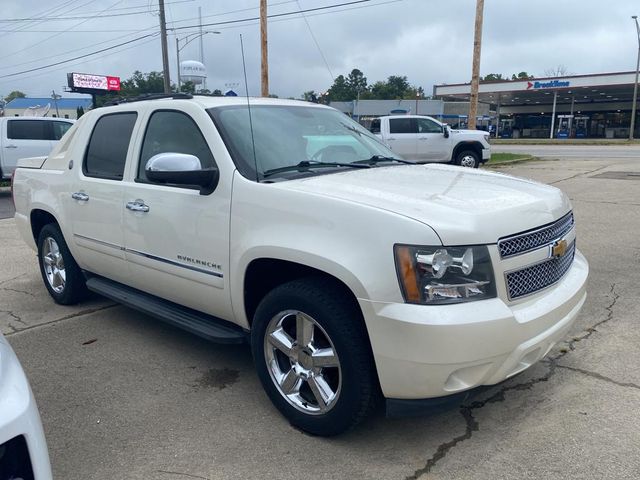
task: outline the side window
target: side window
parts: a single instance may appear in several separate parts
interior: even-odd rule
[[[146,164],[150,158],[158,154],[171,152],[194,155],[199,159],[203,168],[210,168],[215,166],[214,158],[202,134],[197,125],[187,114],[177,111],[160,110],[153,113],[147,126],[143,142],[138,169],[137,181],[148,182],[145,171]]]
[[[442,128],[439,124],[429,119],[421,118],[417,119],[418,125],[418,133],[442,133]]]
[[[47,122],[40,120],[8,120],[7,133],[9,139],[24,140],[48,140],[50,139],[46,128]]]
[[[380,119],[373,119],[371,123],[370,130],[371,132],[375,134],[380,133],[381,129],[381,123]]]
[[[395,118],[389,120],[390,124],[390,133],[394,134],[409,133],[417,133],[417,126],[414,118]]]
[[[124,113],[108,114],[101,117],[94,127],[84,159],[83,170],[85,176],[121,180],[123,176],[129,144],[137,116],[133,111]]]
[[[69,129],[72,125],[72,123],[60,121],[51,121],[52,130],[53,134],[53,140],[60,140],[62,137]]]

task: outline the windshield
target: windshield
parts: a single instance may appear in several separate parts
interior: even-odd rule
[[[246,177],[252,179],[264,179],[264,173],[306,162],[313,163],[350,163],[367,160],[376,157],[400,158],[385,146],[367,130],[337,110],[307,106],[261,105],[251,106],[251,122],[253,126],[253,141],[252,137],[247,106],[242,105],[226,107],[218,107],[209,109],[239,171]],[[325,173],[341,167],[314,169],[313,174]],[[280,173],[284,176],[296,173],[295,167],[292,171]],[[253,144],[255,142],[255,161]]]

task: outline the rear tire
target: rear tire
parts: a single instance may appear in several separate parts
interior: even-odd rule
[[[480,163],[480,156],[475,151],[471,150],[464,150],[459,153],[456,157],[455,164],[461,166],[471,168],[478,168]]]
[[[38,236],[38,257],[41,274],[46,288],[56,303],[64,305],[70,305],[75,304],[84,299],[87,293],[85,278],[70,252],[58,225],[51,223],[44,226]]]
[[[331,280],[318,277],[309,277],[280,285],[266,295],[256,310],[251,335],[251,345],[258,376],[271,401],[292,425],[314,435],[327,436],[337,435],[351,428],[364,419],[373,409],[378,390],[377,381],[368,339],[360,310],[345,290]]]

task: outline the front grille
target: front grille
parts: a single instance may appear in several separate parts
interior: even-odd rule
[[[508,257],[529,251],[549,243],[563,236],[570,231],[574,224],[574,220],[572,211],[560,219],[551,224],[532,230],[500,239],[498,242],[498,247],[502,258]]]
[[[563,275],[568,271],[573,261],[575,253],[575,242],[573,242],[563,257],[552,258],[540,263],[511,272],[506,274],[506,280],[508,293],[511,300],[534,293],[558,282]]]

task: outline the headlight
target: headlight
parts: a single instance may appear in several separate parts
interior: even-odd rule
[[[420,304],[447,304],[492,298],[496,296],[495,282],[489,253],[486,246],[458,247],[428,247],[401,245],[395,245],[394,250],[397,271],[405,302]]]
[[[485,137],[484,137],[486,142],[489,143],[491,143],[491,136],[489,135],[485,135]]]

